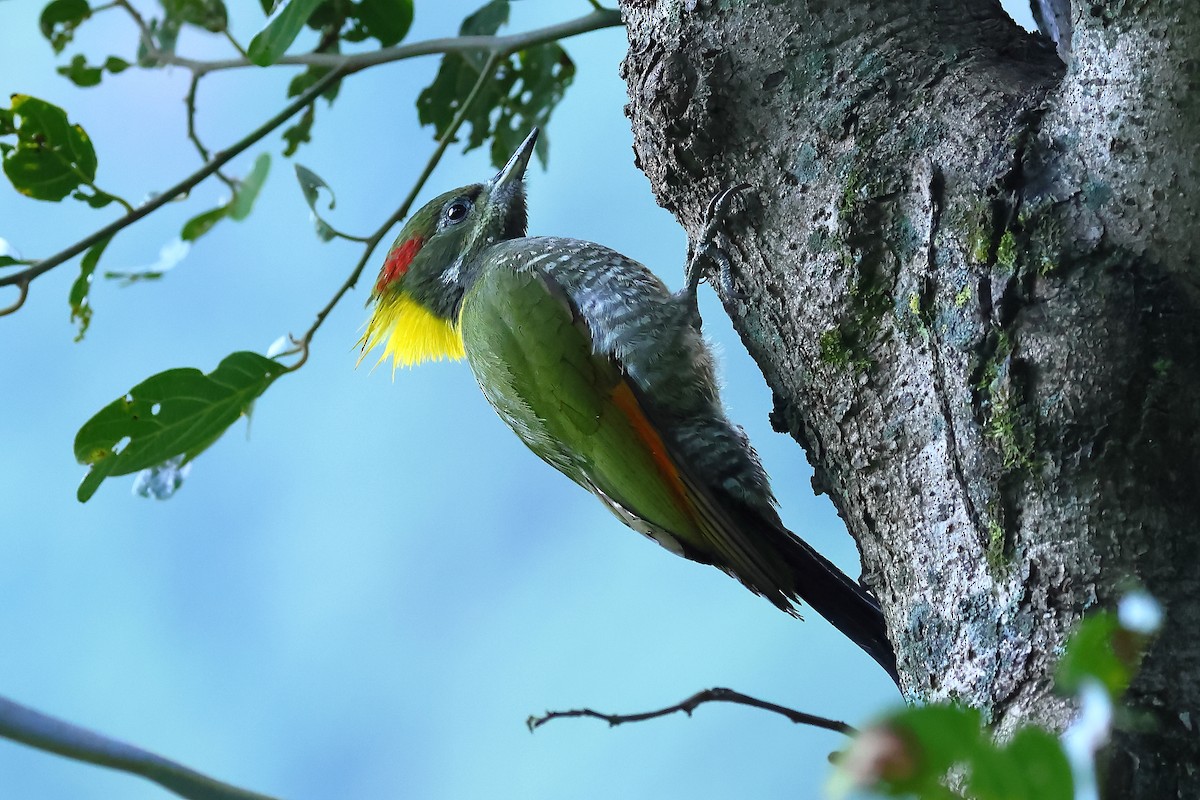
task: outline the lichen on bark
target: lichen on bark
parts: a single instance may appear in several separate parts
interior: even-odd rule
[[[1110,605],[1131,580],[1148,587],[1167,607],[1167,631],[1148,659],[1129,700],[1154,725],[1122,736],[1114,748],[1109,779],[1113,797],[1200,797],[1200,740],[1186,725],[1200,713],[1200,616],[1195,571],[1200,555],[1200,285],[1196,238],[1200,217],[1200,25],[1193,0],[1077,1],[1065,48],[1021,31],[991,0],[809,0],[803,3],[628,0],[622,4],[631,46],[623,65],[637,159],[662,203],[694,234],[700,231],[707,201],[720,187],[747,180],[756,190],[731,222],[736,293],[722,300],[778,400],[774,421],[800,442],[859,546],[866,579],[885,606],[908,697],[960,700],[980,707],[1003,732],[1027,721],[1061,729],[1073,709],[1052,691],[1053,664],[1074,623],[1091,608]]]

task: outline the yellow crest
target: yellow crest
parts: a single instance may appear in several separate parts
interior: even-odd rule
[[[461,330],[449,320],[441,319],[412,299],[408,293],[403,290],[388,292],[379,298],[359,343],[362,348],[359,364],[367,352],[382,344],[384,351],[377,364],[391,358],[394,372],[397,366],[414,366],[425,361],[444,359],[459,360],[465,356]]]

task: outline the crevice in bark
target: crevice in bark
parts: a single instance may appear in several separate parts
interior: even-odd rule
[[[1077,618],[1097,604],[1111,605],[1131,573],[1168,604],[1168,624],[1181,642],[1200,621],[1200,577],[1178,573],[1200,559],[1200,275],[1196,230],[1200,228],[1200,66],[1200,27],[1192,0],[1099,4],[1111,20],[1076,18],[1069,73],[1045,41],[1019,32],[991,0],[849,0],[848,4],[747,2],[624,4],[632,49],[625,63],[637,156],[659,198],[692,232],[700,229],[707,200],[722,185],[749,180],[760,198],[738,231],[735,266],[741,297],[721,297],[776,398],[771,422],[801,443],[814,470],[813,489],[828,493],[861,549],[865,580],[885,606],[909,697],[959,700],[981,707],[1002,731],[1030,721],[1061,729],[1072,707],[1052,692],[1053,661]],[[1137,708],[1200,712],[1200,686],[1170,676],[1200,674],[1200,645],[1156,649],[1131,697]],[[1170,752],[1200,762],[1195,736]],[[1133,736],[1127,750],[1147,756],[1152,739]],[[1185,778],[1174,772],[1159,784],[1170,797]]]

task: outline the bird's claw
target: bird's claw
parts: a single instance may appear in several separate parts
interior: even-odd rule
[[[703,260],[708,259],[715,263],[718,269],[721,290],[727,299],[742,299],[746,296],[735,286],[732,271],[732,265],[728,253],[730,242],[723,230],[723,226],[735,196],[752,186],[748,183],[740,183],[720,191],[710,199],[706,212],[706,223],[698,243],[694,249],[686,271],[687,281],[685,291],[691,304],[695,308],[698,285],[703,279]]]

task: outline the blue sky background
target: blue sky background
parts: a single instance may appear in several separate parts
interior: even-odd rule
[[[196,461],[187,484],[166,503],[131,496],[131,478],[110,479],[86,506],[73,496],[84,471],[71,456],[74,432],[95,411],[152,373],[182,365],[209,370],[235,349],[265,350],[280,334],[303,331],[352,267],[359,246],[318,241],[279,139],[271,138],[233,164],[242,175],[259,152],[273,153],[272,173],[249,221],[220,223],[162,282],[127,287],[99,280],[91,293],[96,316],[85,341],[74,344],[66,297],[78,264],[64,265],[34,283],[27,306],[0,326],[0,694],[152,749],[219,778],[283,798],[416,798],[818,797],[840,737],[746,708],[712,705],[683,716],[612,729],[594,720],[561,720],[531,735],[523,723],[530,713],[583,706],[625,713],[669,705],[707,686],[727,686],[786,705],[860,724],[899,698],[882,672],[816,615],[794,621],[717,571],[676,558],[619,524],[599,503],[531,455],[486,406],[465,364],[436,364],[409,371],[353,369],[366,292],[383,253],[319,332],[308,365],[275,383],[244,422]],[[618,65],[625,33],[611,29],[567,41],[579,75],[552,122],[550,171],[533,168],[529,181],[531,232],[594,239],[641,260],[678,287],[687,241],[634,166]],[[36,31],[41,2],[0,3],[0,93],[28,93],[61,105],[88,131],[100,155],[97,184],[136,201],[193,170],[199,161],[184,136],[186,71],[129,71],[83,91],[53,73],[51,49]],[[313,140],[296,159],[332,183],[339,201],[329,220],[344,230],[366,234],[395,209],[433,148],[430,130],[418,128],[412,102],[438,66],[434,57],[379,67],[347,81],[333,109],[320,107]],[[745,426],[774,480],[785,522],[852,574],[858,574],[856,551],[827,499],[814,497],[803,452],[766,422],[771,396],[708,289],[703,289],[705,327],[720,349],[730,415]],[[68,761],[0,740],[0,798],[149,800],[170,795],[140,779]],[[215,74],[201,85],[199,131],[213,148],[233,142],[277,108],[291,70]],[[115,211],[28,201],[0,185],[0,235],[27,257],[46,256],[108,221]],[[101,269],[151,265],[185,220],[221,200],[224,187],[212,181],[113,240]],[[71,52],[132,57],[135,31],[119,13],[107,12],[83,27]],[[419,1],[411,40],[451,34],[477,3]],[[493,174],[483,153],[450,151],[422,198]],[[587,2],[527,0],[514,5],[513,31],[587,13]],[[245,43],[262,22],[257,3],[233,3],[233,30]],[[199,57],[225,56],[222,40],[185,31],[178,50]]]

